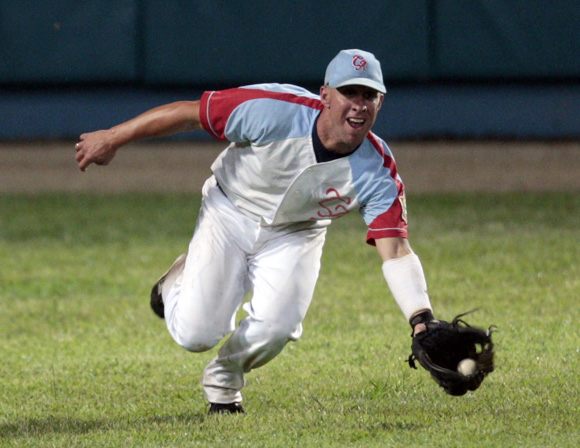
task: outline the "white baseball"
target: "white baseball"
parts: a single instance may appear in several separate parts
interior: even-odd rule
[[[462,374],[466,376],[468,376],[474,373],[476,369],[476,362],[472,359],[468,358],[463,360],[458,364],[457,371]]]

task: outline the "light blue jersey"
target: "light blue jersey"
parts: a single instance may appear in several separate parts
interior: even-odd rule
[[[407,224],[404,187],[391,152],[384,141],[370,133],[357,150],[350,155],[326,162],[318,162],[312,136],[316,120],[323,107],[318,96],[300,87],[280,84],[262,84],[221,91],[205,92],[201,100],[201,120],[205,130],[218,139],[231,141],[230,146],[222,152],[212,166],[212,170],[222,190],[240,211],[267,226],[275,226],[296,223],[307,223],[318,226],[327,226],[331,221],[353,210],[359,210],[368,226],[367,241],[373,245],[376,238],[395,237],[407,237]]]

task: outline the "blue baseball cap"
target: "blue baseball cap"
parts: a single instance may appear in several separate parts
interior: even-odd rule
[[[337,88],[349,85],[363,85],[374,89],[382,93],[386,93],[386,88],[384,84],[380,63],[372,53],[356,49],[341,50],[329,64],[326,70],[324,84],[333,88]]]

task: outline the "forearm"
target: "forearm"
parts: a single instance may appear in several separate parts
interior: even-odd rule
[[[408,322],[414,322],[414,317],[427,312],[432,314],[432,309],[427,291],[427,285],[420,260],[414,253],[407,238],[398,237],[377,239],[375,242],[377,250],[383,261],[382,270],[386,281],[396,301]]]
[[[161,106],[150,110],[128,121],[113,127],[108,130],[111,146],[118,148],[129,143],[150,138],[167,136],[183,132],[201,129],[199,117],[199,105],[197,101],[193,102],[182,101]]]
[[[411,253],[399,258],[393,258],[384,262],[382,266],[383,274],[396,301],[408,322],[411,323],[414,317],[424,312],[432,312],[432,308],[427,291],[427,286],[424,273],[419,259],[416,254]]]

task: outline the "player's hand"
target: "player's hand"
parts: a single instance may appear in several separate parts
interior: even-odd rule
[[[426,330],[427,328],[426,324],[424,323],[418,323],[420,324],[416,324],[413,328],[413,336],[414,336],[421,332]]]
[[[115,156],[118,148],[111,141],[110,131],[103,131],[105,130],[82,134],[79,141],[75,146],[76,153],[75,158],[81,171],[85,171],[89,165],[93,163],[97,165],[108,165]]]

